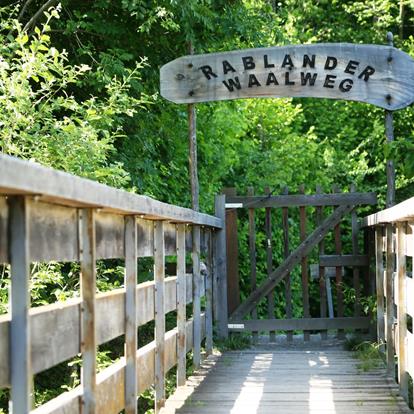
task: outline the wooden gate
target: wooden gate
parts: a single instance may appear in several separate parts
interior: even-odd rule
[[[369,329],[371,319],[368,310],[375,277],[368,257],[369,241],[359,230],[357,211],[359,207],[376,204],[376,194],[356,192],[354,186],[348,193],[341,193],[335,188],[331,194],[323,194],[319,186],[313,195],[306,194],[302,185],[298,194],[288,194],[288,188],[280,196],[266,188],[265,195],[254,195],[254,189],[249,187],[247,196],[236,195],[235,189],[226,189],[226,216],[229,328],[233,331],[251,331],[256,338],[259,332],[269,332],[271,341],[275,340],[276,332],[285,331],[290,342],[295,331],[303,331],[305,340],[310,340],[310,333],[319,332],[326,339],[328,330],[338,330],[338,336],[343,337],[345,329]]]

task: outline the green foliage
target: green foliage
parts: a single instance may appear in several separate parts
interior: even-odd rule
[[[215,345],[217,349],[222,352],[226,351],[241,350],[245,349],[250,348],[251,344],[251,336],[246,334],[240,333],[230,333],[227,339],[223,340],[215,340]]]
[[[357,367],[360,372],[368,372],[384,366],[384,363],[379,349],[381,345],[367,341],[363,341],[353,347],[353,351],[355,351],[355,356],[359,361]]]

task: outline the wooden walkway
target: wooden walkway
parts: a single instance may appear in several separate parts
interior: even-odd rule
[[[204,361],[200,370],[190,377],[185,386],[179,388],[167,401],[166,407],[160,412],[164,414],[180,413],[193,414],[245,414],[289,414],[293,413],[332,414],[370,413],[374,414],[413,413],[399,395],[397,385],[386,374],[385,369],[377,369],[363,373],[358,367],[359,361],[354,358],[352,353],[343,350],[339,347],[317,348],[311,345],[307,348],[269,348],[227,352],[221,355],[212,355]]]

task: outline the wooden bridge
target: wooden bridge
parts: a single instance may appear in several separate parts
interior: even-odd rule
[[[215,198],[215,217],[112,188],[6,156],[0,156],[0,262],[10,265],[11,283],[9,313],[0,317],[0,389],[10,389],[10,412],[16,414],[39,413],[137,413],[137,396],[152,386],[155,390],[155,412],[176,413],[344,413],[407,413],[414,374],[414,348],[412,324],[414,298],[412,276],[414,199],[358,221],[357,207],[376,203],[375,195],[355,192],[328,194],[259,195],[237,196],[233,190]],[[79,262],[81,270],[79,298],[32,308],[30,302],[30,279],[32,262]],[[81,384],[33,409],[33,377],[79,355],[82,359]],[[375,320],[378,339],[387,364],[367,373],[360,373],[355,359],[340,347],[346,332],[369,333]],[[97,261],[103,259],[123,260],[125,271],[124,287],[106,293],[96,293]],[[225,340],[230,332],[251,332],[255,344],[251,350],[229,352],[219,355],[213,351],[213,327],[218,339]],[[239,276],[237,219],[248,221],[250,274],[249,282]],[[98,372],[97,348],[116,338],[123,338],[126,350],[122,358]],[[138,328],[151,321],[155,324],[153,340],[138,348]],[[139,283],[138,265],[147,258],[153,260],[153,280]],[[166,402],[166,374],[176,365],[178,389]],[[362,299],[376,293],[377,315],[363,314]],[[300,310],[293,302],[291,279],[300,277],[302,302]],[[281,238],[285,260],[277,265],[272,261],[275,237]],[[271,220],[274,209],[282,213],[281,235],[271,235]],[[275,298],[285,301],[286,315],[275,317]],[[186,382],[186,359],[190,354],[195,372]],[[166,331],[166,314],[176,314],[176,327]],[[244,301],[240,300],[240,283],[248,284],[251,293]],[[264,242],[266,265],[257,262],[259,245]],[[260,211],[264,211],[265,237],[257,230],[261,221]],[[258,309],[265,307],[268,319],[260,319]],[[297,214],[299,222],[297,235],[292,224]],[[187,254],[191,252],[191,266],[187,267]],[[309,265],[312,261],[314,266],[309,279]],[[265,269],[266,275],[260,278],[259,269]],[[349,215],[350,222],[340,227]]]

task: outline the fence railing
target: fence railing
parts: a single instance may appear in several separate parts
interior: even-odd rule
[[[393,207],[369,216],[364,219],[363,226],[373,228],[375,232],[376,289],[377,301],[377,335],[381,348],[385,352],[388,372],[393,377],[398,381],[402,396],[408,401],[410,394],[409,389],[411,381],[414,377],[414,334],[412,321],[414,317],[414,283],[413,279],[414,235],[414,198],[411,198]]]
[[[177,364],[177,384],[184,385],[187,352],[193,350],[193,365],[199,367],[201,343],[204,338],[207,353],[212,351],[213,317],[217,320],[218,335],[227,336],[226,244],[223,224],[225,212],[224,195],[216,198],[216,217],[157,201],[6,156],[0,156],[0,263],[10,265],[11,284],[8,314],[0,316],[0,388],[11,388],[11,405],[13,414],[34,413],[118,413],[124,409],[127,414],[137,412],[137,395],[154,385],[156,413],[163,406],[165,398],[165,374]],[[80,262],[80,298],[33,308],[30,304],[30,277],[32,262]],[[32,410],[32,376],[78,355],[82,354],[81,385]],[[96,293],[96,265],[97,259],[124,259],[125,272],[124,287],[104,293]],[[97,346],[125,334],[125,356],[97,374]],[[153,257],[153,280],[137,284],[138,262],[142,257]],[[153,320],[155,324],[154,340],[138,349],[137,342],[137,328]],[[165,277],[165,256],[176,256],[176,276]],[[165,314],[177,311],[177,327],[165,332]],[[186,272],[186,253],[191,253],[191,275]],[[192,302],[192,318],[186,317],[186,306]],[[205,273],[200,270],[201,257],[206,265]],[[202,311],[201,297],[205,305]]]

